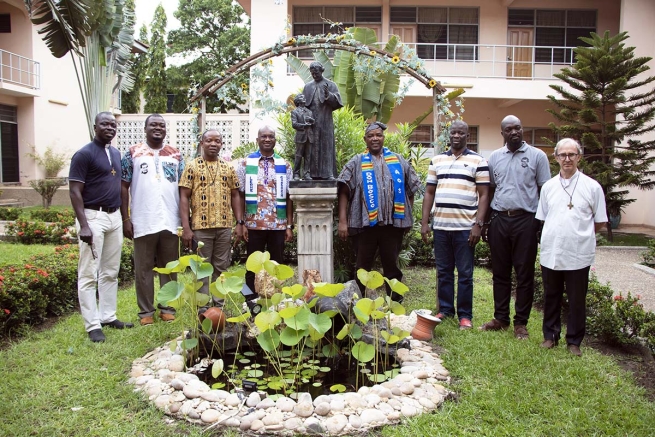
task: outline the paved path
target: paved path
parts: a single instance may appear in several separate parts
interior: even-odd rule
[[[655,270],[651,269],[649,273],[633,265],[642,262],[642,254],[646,249],[601,246],[597,248],[595,265],[597,277],[601,283],[609,282],[616,295],[622,292],[625,296],[629,292],[633,295],[641,295],[641,301],[645,310],[655,312]]]

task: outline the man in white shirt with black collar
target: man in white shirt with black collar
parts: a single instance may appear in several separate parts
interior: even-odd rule
[[[562,296],[566,289],[569,305],[566,339],[568,351],[577,356],[581,356],[580,345],[585,334],[586,320],[586,299],[590,266],[594,263],[595,249],[595,234],[607,223],[606,205],[603,191],[598,182],[580,172],[577,167],[582,155],[582,147],[572,138],[565,138],[557,143],[554,154],[560,166],[560,173],[543,185],[536,215],[537,219],[544,221],[541,239],[540,261],[544,286],[544,311],[543,330],[544,340],[541,346],[548,349],[555,347],[558,343],[561,330],[561,308]]]

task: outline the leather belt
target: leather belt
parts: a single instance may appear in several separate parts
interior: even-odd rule
[[[522,215],[528,213],[528,211],[521,209],[517,209],[513,210],[499,211],[494,211],[501,215],[510,217]]]
[[[108,213],[113,213],[119,209],[119,207],[109,207],[99,206],[89,205],[85,205],[84,208]]]

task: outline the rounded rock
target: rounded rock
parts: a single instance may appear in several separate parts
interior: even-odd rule
[[[296,418],[291,418],[286,420],[284,423],[284,428],[288,430],[294,430],[302,426],[303,424],[302,420],[300,418],[294,417]]]
[[[171,414],[175,414],[179,411],[182,406],[182,403],[180,402],[173,402],[173,403],[169,405],[168,410]]]
[[[418,402],[419,400],[420,405],[427,409],[432,410],[436,408],[436,406],[430,399],[424,398],[419,398]]]
[[[252,392],[248,397],[246,400],[246,406],[251,407],[255,407],[260,401],[261,403],[261,396],[256,392]]]
[[[231,417],[227,419],[223,422],[224,426],[238,428],[240,425],[240,420],[236,417]]]
[[[401,409],[401,414],[404,416],[408,417],[412,417],[418,415],[420,411],[416,408],[408,405],[404,405]]]
[[[362,422],[361,417],[355,414],[351,414],[348,419],[350,426],[356,429],[360,428],[362,426]]]
[[[361,412],[360,416],[362,424],[383,424],[386,420],[386,414],[378,409],[366,409]]]
[[[283,414],[279,412],[275,412],[267,415],[263,417],[262,421],[267,428],[267,430],[269,426],[272,426],[280,424],[283,422],[284,418]]]
[[[294,407],[295,407],[296,403],[295,401],[289,398],[285,397],[280,397],[276,402],[276,406],[280,411],[285,412],[289,412],[293,411]]]
[[[346,402],[351,408],[356,410],[361,409],[368,407],[366,402],[359,393],[346,393],[344,397]]]
[[[303,402],[296,405],[295,405],[293,409],[293,413],[301,417],[306,418],[312,415],[314,411],[313,403],[309,402]]]
[[[419,370],[417,371],[412,373],[413,376],[418,379],[427,379],[429,375],[427,371],[425,370]]]
[[[212,390],[208,392],[204,392],[200,393],[200,397],[205,400],[211,402],[219,402],[227,398],[228,397],[230,393],[226,391],[220,390]]]
[[[415,388],[413,384],[409,383],[403,383],[399,388],[401,393],[405,395],[410,395],[414,392]],[[392,392],[393,394],[393,389]]]
[[[392,411],[394,412],[390,412],[387,416],[387,419],[390,421],[396,421],[400,419],[400,412],[398,411]]]
[[[314,408],[314,412],[318,415],[321,416],[325,416],[330,413],[331,409],[330,408],[330,404],[327,402],[321,402]]]
[[[250,427],[251,430],[254,431],[258,431],[263,428],[265,426],[262,420],[257,419],[253,421]]]
[[[325,427],[329,433],[334,435],[338,434],[345,428],[348,423],[348,419],[344,414],[340,414],[328,418],[325,422]]]
[[[259,410],[267,409],[275,406],[276,404],[274,400],[270,398],[265,398],[258,403],[255,408]]]
[[[231,393],[226,397],[225,401],[225,405],[235,407],[241,404],[241,402],[242,402],[237,393]]]
[[[158,396],[155,400],[154,403],[157,408],[164,409],[169,406],[172,402],[171,396],[169,395],[160,395],[162,396]]]
[[[205,423],[213,423],[217,421],[221,413],[217,410],[213,409],[208,409],[204,411],[203,411],[200,418]]]
[[[342,396],[338,398],[334,399],[330,402],[330,409],[334,412],[339,412],[344,410],[345,408],[345,401]]]
[[[364,400],[367,402],[368,406],[372,407],[375,406],[381,402],[381,397],[376,394],[372,394],[372,393],[365,396],[364,395]]]

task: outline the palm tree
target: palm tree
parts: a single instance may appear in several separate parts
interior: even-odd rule
[[[85,111],[90,137],[93,138],[93,119],[98,112],[109,110],[113,93],[118,89],[129,91],[134,84],[130,72],[130,54],[134,39],[134,14],[132,9],[127,7],[127,0],[25,0],[25,5],[33,24],[42,26],[38,31],[51,52],[56,58],[61,58],[70,53],[75,69]]]

